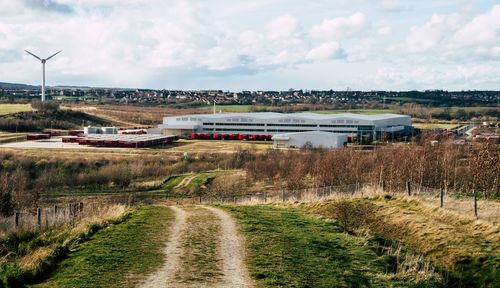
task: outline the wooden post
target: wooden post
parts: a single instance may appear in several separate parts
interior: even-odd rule
[[[199,202],[201,205],[202,201],[202,197],[200,193],[199,198]]]
[[[40,229],[42,222],[42,210],[41,208],[37,208],[37,224]]]
[[[477,201],[477,192],[475,191],[475,187],[473,190],[474,198],[474,214],[477,219],[478,217]]]
[[[358,194],[360,191],[360,183],[358,182],[356,182],[356,190]],[[362,197],[362,194],[361,195]]]
[[[440,207],[443,208],[444,204],[444,190],[441,186],[440,193]]]
[[[264,203],[267,203],[267,192],[264,192]]]
[[[234,204],[236,204],[236,196],[234,196],[233,199]]]
[[[386,189],[386,185],[385,180],[382,180],[382,190],[384,193]]]
[[[69,203],[68,206],[68,214],[70,218],[73,216],[73,204]]]
[[[407,181],[407,190],[408,196],[411,196],[411,182],[409,181]]]
[[[15,212],[15,227],[18,228],[19,228],[21,223],[20,224],[20,219],[21,213],[19,212]]]
[[[283,189],[282,192],[282,202],[285,202],[285,194]]]
[[[85,203],[81,202],[79,204],[79,212],[82,216],[84,209],[84,204]]]
[[[55,204],[53,208],[54,216],[55,217],[56,217],[58,212],[58,206],[56,205]]]

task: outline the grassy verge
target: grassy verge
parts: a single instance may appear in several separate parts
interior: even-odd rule
[[[377,197],[369,199],[358,199],[344,200],[343,205],[336,205],[336,201],[304,205],[306,210],[330,219],[342,217],[351,230],[366,230],[376,239],[392,242],[399,242],[405,247],[425,256],[435,266],[450,276],[450,284],[459,287],[493,287],[500,282],[500,235],[498,227],[482,221],[476,221],[470,218],[460,217],[453,213],[425,205],[414,199],[397,199],[389,197]],[[369,208],[366,213],[357,213],[361,206]]]
[[[148,274],[160,267],[163,261],[163,255],[161,251],[168,235],[168,226],[174,216],[169,208],[158,206],[146,206],[134,210],[125,222],[97,232],[88,241],[77,246],[46,281],[32,287],[132,287],[137,284]]]
[[[243,234],[246,238],[248,255],[247,260],[252,277],[260,287],[440,287],[433,279],[418,282],[415,278],[409,277],[399,278],[394,275],[387,274],[387,267],[385,258],[377,255],[364,240],[341,232],[342,230],[338,222],[322,220],[311,216],[295,208],[260,205],[261,206],[232,206],[227,208],[239,220]]]
[[[114,205],[103,211],[99,215],[85,218],[74,224],[69,224],[65,226],[48,230],[43,232],[36,230],[20,231],[9,235],[0,241],[0,288],[3,285],[7,287],[17,287],[34,282],[43,278],[51,271],[60,260],[65,258],[70,251],[79,243],[83,242],[89,239],[93,233],[108,226],[119,223],[127,219],[128,213],[123,205]]]

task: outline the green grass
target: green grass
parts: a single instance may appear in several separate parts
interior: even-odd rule
[[[294,208],[282,208],[274,206],[230,206],[226,208],[237,217],[240,223],[242,233],[246,237],[247,249],[247,261],[252,278],[262,287],[429,287],[422,284],[413,284],[415,279],[395,279],[386,275],[384,261],[361,240],[340,232],[342,230],[337,222],[321,220],[310,216]]]
[[[187,184],[187,188],[199,188],[203,185],[204,185],[211,179],[216,177],[217,175],[217,173],[213,172],[207,172],[205,173],[200,173],[196,176]]]
[[[31,111],[33,110],[29,104],[0,104],[0,115],[9,114],[26,111]]]
[[[160,189],[169,191],[171,190],[179,184],[187,177],[189,176],[187,175],[179,175],[181,176],[176,176],[171,178],[165,183],[160,187],[162,188]]]
[[[134,211],[129,219],[123,223],[98,232],[92,236],[90,240],[79,245],[75,251],[69,254],[68,258],[60,263],[52,275],[44,282],[32,287],[132,287],[137,284],[148,274],[160,267],[163,261],[162,249],[167,237],[168,227],[174,216],[171,210],[166,207],[156,206],[145,206]]]

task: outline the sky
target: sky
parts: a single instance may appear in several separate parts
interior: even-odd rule
[[[471,89],[500,90],[500,2],[483,0],[271,0],[144,0],[0,0],[0,81],[39,85],[41,80],[41,65],[36,59],[24,52],[25,49],[45,58],[59,50],[64,51],[47,62],[47,85],[78,85],[83,86],[188,90],[192,89],[249,90],[325,89],[342,90],[425,90],[430,89],[467,90]]]

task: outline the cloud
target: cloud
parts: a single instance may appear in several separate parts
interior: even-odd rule
[[[500,43],[500,5],[496,5],[488,12],[475,17],[469,22],[464,25],[452,36],[451,41],[452,44],[458,46],[462,46],[482,44],[496,44]]]
[[[332,19],[327,19],[323,20],[321,24],[315,26],[311,29],[310,33],[312,37],[331,40],[337,40],[343,37],[356,35],[361,32],[367,27],[368,23],[367,16],[361,12],[357,12],[346,18],[340,17]]]
[[[406,51],[413,53],[423,52],[434,48],[438,46],[452,33],[460,27],[461,17],[459,14],[452,14],[448,15],[438,14],[434,14],[428,22],[421,26],[416,26],[412,27],[406,41]]]
[[[410,5],[413,10],[401,8],[405,1],[383,0],[374,2],[366,0],[356,1],[348,5],[339,0],[325,1],[312,1],[257,0],[250,2],[229,2],[225,0],[148,0],[84,0],[0,0],[0,63],[0,81],[39,83],[39,64],[22,51],[24,48],[45,57],[62,48],[63,52],[52,59],[47,67],[49,84],[68,84],[133,87],[162,87],[168,83],[174,86],[196,88],[192,85],[226,82],[235,87],[252,85],[259,90],[278,85],[315,88],[315,84],[373,88],[379,87],[374,76],[368,82],[360,75],[375,75],[377,69],[388,68],[378,73],[380,82],[390,86],[392,79],[402,87],[442,85],[459,88],[460,82],[453,79],[500,88],[498,83],[485,76],[486,71],[498,76],[500,53],[498,26],[500,5],[485,7],[471,3],[472,10],[464,10],[458,4],[422,1]],[[477,71],[464,78],[465,72],[450,70],[458,65]],[[427,14],[438,9],[449,14]],[[440,61],[451,67],[436,68]],[[331,71],[337,72],[334,80],[329,77]],[[404,65],[423,68],[414,71]],[[420,81],[412,81],[405,75],[411,75]],[[449,69],[449,78],[442,77]],[[426,78],[426,72],[436,77]]]
[[[73,8],[71,6],[64,4],[56,2],[58,1],[48,0],[21,0],[25,2],[26,6],[35,9],[46,11],[61,13],[65,14],[69,14],[74,12]]]
[[[392,33],[392,27],[388,26],[383,26],[379,28],[378,27],[377,33],[380,35],[388,35]]]
[[[306,58],[308,60],[324,60],[333,58],[337,58],[341,56],[342,56],[342,50],[339,43],[337,42],[332,41],[321,44],[320,46],[319,46],[312,49],[307,53]]]
[[[298,20],[293,17],[289,15],[285,15],[277,18],[267,24],[266,29],[266,33],[267,37],[270,41],[281,39],[286,39],[292,37],[296,32],[298,28]]]

